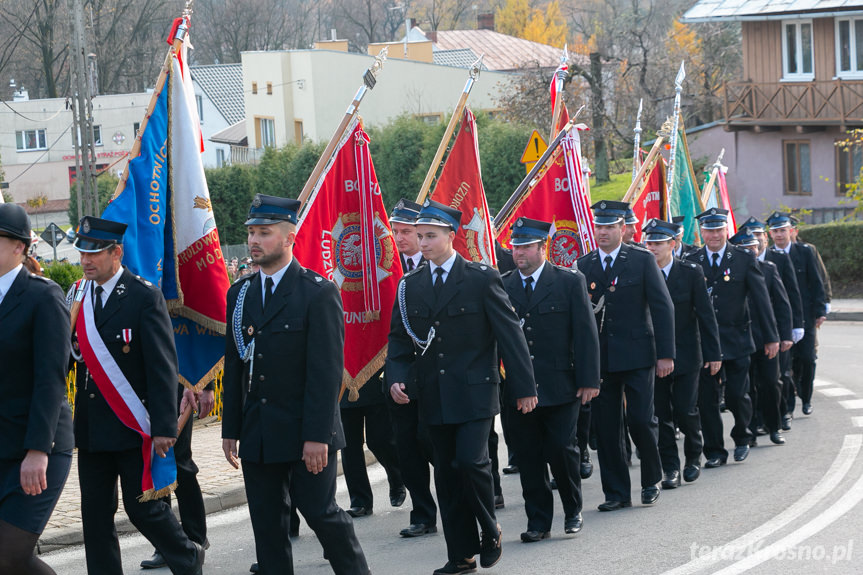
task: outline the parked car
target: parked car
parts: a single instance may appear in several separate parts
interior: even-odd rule
[[[74,242],[76,238],[76,232],[74,227],[70,227],[68,231],[66,233],[66,240],[70,243],[74,243]]]

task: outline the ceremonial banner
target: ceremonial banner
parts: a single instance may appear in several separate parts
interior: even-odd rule
[[[728,221],[728,231],[730,236],[736,233],[737,229],[736,222],[727,187],[727,181],[725,175],[728,168],[725,166],[720,166],[716,168],[718,170],[717,175],[716,185],[710,194],[704,207],[708,209],[715,207],[720,207],[728,210],[729,214]]]
[[[665,178],[665,165],[661,157],[657,155],[653,166],[645,175],[642,185],[641,192],[632,205],[632,209],[640,223],[633,238],[635,242],[641,242],[642,232],[642,226],[652,218],[663,219],[667,200]]]
[[[699,192],[689,153],[685,131],[682,121],[678,134],[678,142],[674,164],[674,171],[671,189],[668,190],[668,219],[674,216],[685,216],[682,242],[693,244],[700,244],[699,230],[696,221],[696,216],[703,211],[701,204]]]
[[[179,381],[188,387],[200,389],[213,380],[223,364],[226,297],[229,281],[213,213],[201,158],[203,144],[193,87],[186,63],[187,42],[183,42],[180,53],[172,53],[164,82],[158,82],[154,108],[142,124],[140,155],[131,159],[117,194],[104,211],[103,217],[128,224],[124,242],[124,263],[130,270],[161,287],[171,311],[179,362]],[[173,39],[179,23],[175,23],[169,42]]]
[[[553,263],[566,267],[573,267],[577,258],[595,248],[595,242],[586,172],[583,168],[580,145],[580,131],[588,129],[580,123],[570,131],[561,144],[560,151],[549,168],[539,176],[539,182],[507,221],[495,224],[502,232],[498,239],[505,245],[509,244],[510,226],[519,216],[553,222],[548,251],[548,259]]]
[[[553,75],[550,84],[550,93],[552,112],[553,115],[557,98],[556,81],[558,73],[565,73],[569,70],[567,64],[561,64],[557,69]],[[565,103],[560,102],[561,110],[556,124],[553,128],[552,136],[556,136],[559,131],[569,122],[569,115]]]
[[[450,152],[431,195],[431,199],[462,211],[462,224],[455,236],[454,247],[462,256],[469,260],[496,266],[496,260],[491,220],[482,181],[475,117],[469,109],[465,108],[463,117]]]
[[[345,363],[342,386],[349,390],[349,401],[357,401],[359,389],[383,366],[386,356],[387,340],[398,281],[402,274],[394,240],[369,151],[369,139],[358,121],[354,120],[318,183],[301,218],[293,253],[302,265],[319,273],[336,283],[342,296],[345,324]]]

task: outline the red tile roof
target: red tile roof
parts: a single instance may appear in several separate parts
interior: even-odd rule
[[[490,30],[482,29],[478,30],[466,30],[438,31],[435,45],[442,50],[451,50],[468,48],[478,55],[484,54],[483,64],[490,70],[497,70],[501,71],[514,70],[527,66],[540,66],[554,69],[558,66],[562,50],[548,45],[518,38]]]

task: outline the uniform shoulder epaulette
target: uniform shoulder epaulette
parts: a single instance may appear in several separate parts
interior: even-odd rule
[[[515,271],[516,270],[509,270],[501,274],[502,279],[503,278],[506,278],[512,275]]]
[[[693,262],[688,260],[681,260],[684,267],[687,267],[691,269],[695,269],[699,266]]]
[[[632,243],[631,244],[627,244],[628,246],[631,250],[646,253],[652,254],[647,248],[640,244]]]
[[[39,274],[30,273],[29,275],[31,278],[40,280],[46,282],[50,283],[51,281],[50,279],[43,276],[37,275]]]
[[[251,280],[254,275],[255,274],[249,274],[242,276],[233,281],[232,285],[238,285],[245,281],[247,281]]]
[[[415,275],[421,270],[425,269],[426,263],[424,260],[423,262],[413,269],[403,274],[403,277],[410,277]]]
[[[309,281],[313,283],[322,285],[327,278],[312,270],[308,268],[304,268],[302,275],[302,277]]]
[[[135,278],[141,283],[148,287],[154,287],[154,284],[148,280],[145,279],[138,275],[135,275]]]
[[[480,262],[467,261],[465,266],[469,269],[472,269],[487,273],[494,268],[487,264]]]

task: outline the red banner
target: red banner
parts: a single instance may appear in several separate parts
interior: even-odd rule
[[[482,180],[475,118],[471,111],[465,107],[464,115],[450,152],[431,195],[431,199],[461,211],[463,215],[461,225],[454,240],[454,248],[466,259],[491,265],[496,265],[492,225]]]
[[[398,282],[402,274],[394,240],[369,151],[369,139],[358,122],[337,150],[320,186],[312,196],[300,223],[294,253],[300,263],[332,280],[339,287],[344,307],[345,332],[345,370],[342,383],[350,390],[349,400],[355,401],[362,386],[384,364],[391,316]]]
[[[734,215],[733,208],[730,201],[725,174],[726,168],[721,166],[718,171],[717,185],[719,194],[720,206],[727,209],[729,213],[728,218],[729,232],[729,236],[735,234],[737,230],[736,220]]]
[[[665,211],[666,195],[664,160],[659,158],[645,175],[642,190],[632,205],[633,212],[639,220],[636,233],[633,239],[636,242],[641,242],[642,236],[642,226],[649,220],[654,218],[662,219]]]

